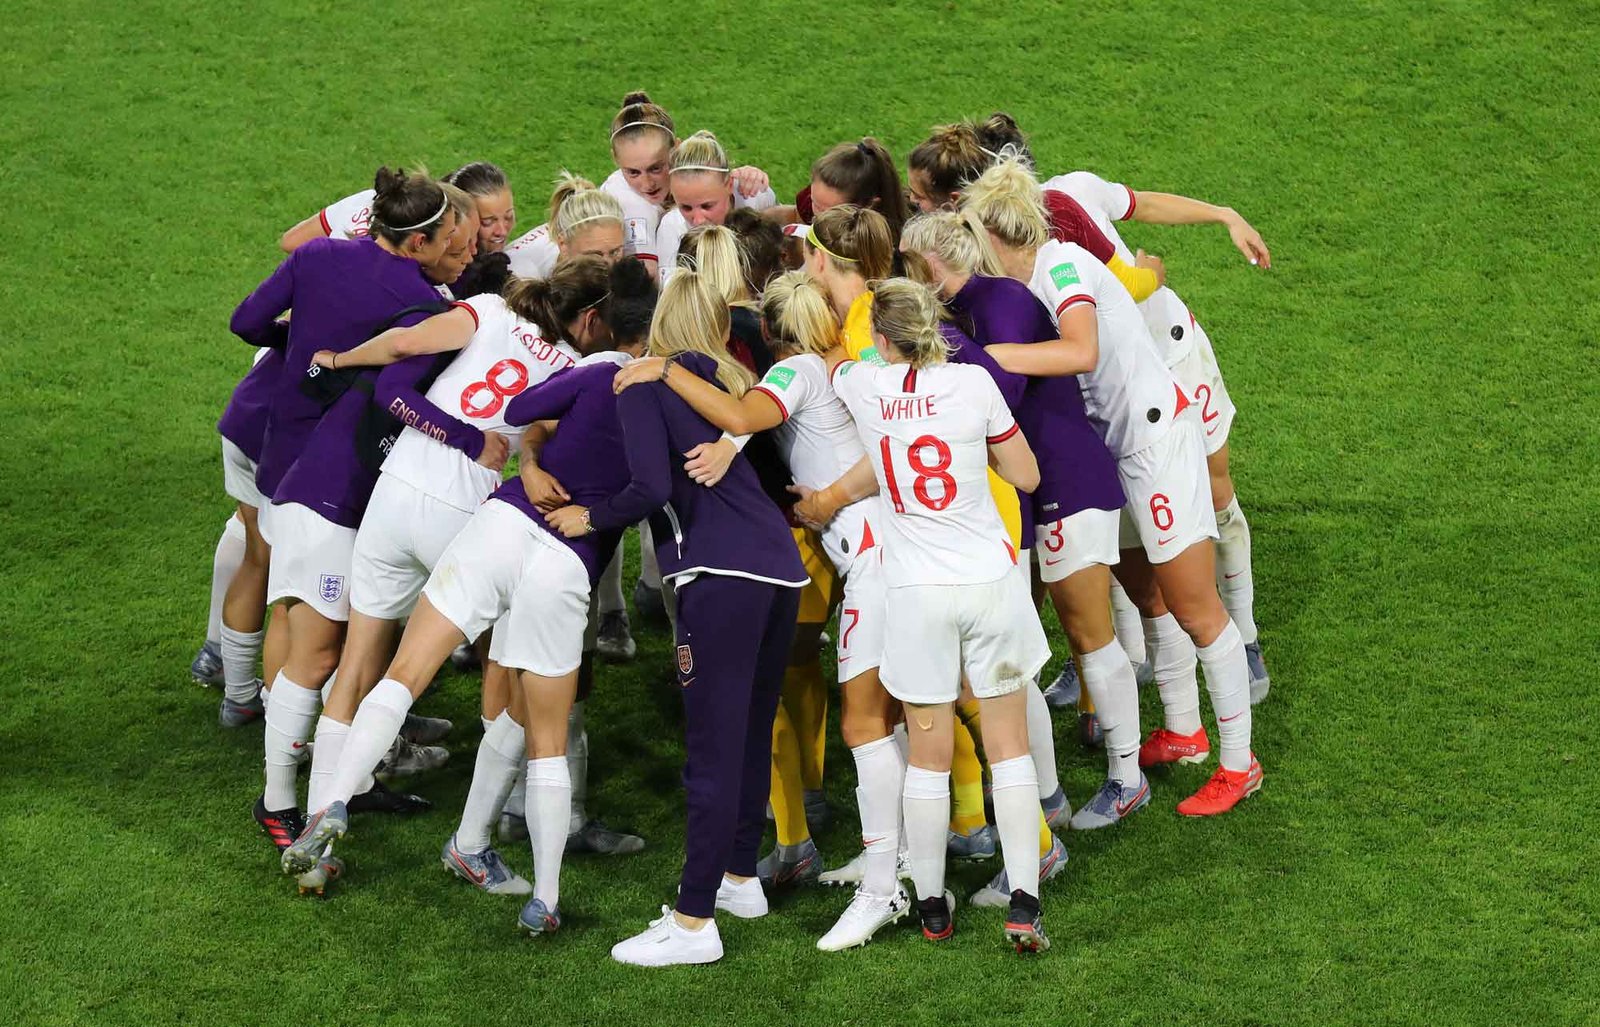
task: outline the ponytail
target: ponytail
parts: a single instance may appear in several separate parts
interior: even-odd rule
[[[502,294],[507,306],[523,320],[537,325],[543,334],[576,345],[568,326],[586,310],[597,306],[608,297],[609,269],[602,259],[590,255],[559,261],[546,279],[510,277]]]
[[[830,266],[839,272],[853,272],[869,280],[889,277],[893,272],[895,238],[885,217],[877,211],[869,208],[846,204],[831,208],[816,217],[805,239],[807,251],[822,250],[828,257]]]
[[[901,244],[902,253],[908,258],[907,267],[912,268],[912,257],[932,253],[954,272],[963,275],[979,274],[998,275],[1003,273],[990,244],[986,229],[972,219],[970,213],[960,214],[950,211],[939,211],[914,217],[906,225]],[[922,271],[926,274],[926,266],[921,260],[916,260]],[[930,280],[922,284],[935,285]],[[922,274],[912,276],[921,279]]]
[[[698,352],[716,361],[716,379],[735,398],[742,397],[755,383],[754,375],[731,356],[727,348],[731,327],[730,309],[701,273],[691,268],[680,268],[668,280],[661,293],[650,329],[649,355],[663,357],[684,352]]]
[[[1014,152],[1006,152],[963,193],[961,204],[963,213],[971,213],[984,228],[1008,246],[1037,249],[1050,239],[1048,216],[1044,207],[1042,188],[1024,159]]]
[[[826,294],[801,271],[792,271],[775,278],[769,285],[762,297],[761,314],[767,333],[777,344],[777,348],[804,354],[823,355],[839,343],[840,326]]]
[[[552,233],[562,208],[569,199],[580,192],[595,189],[594,183],[563,168],[555,179],[548,207],[547,223],[552,227]]]
[[[892,237],[897,238],[908,214],[903,188],[894,159],[878,140],[868,136],[855,143],[840,143],[813,164],[810,175],[845,195],[852,204],[877,210],[887,221]]]
[[[679,259],[680,266],[689,266],[698,271],[708,286],[730,306],[749,302],[744,265],[735,234],[723,226],[704,224],[689,230],[683,237]]]
[[[940,305],[929,288],[904,278],[892,278],[873,283],[868,289],[873,295],[872,322],[874,331],[880,335],[916,369],[945,363],[951,351],[939,328]]]

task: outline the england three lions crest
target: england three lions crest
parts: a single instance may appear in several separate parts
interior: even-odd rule
[[[686,644],[677,646],[677,662],[679,673],[685,676],[692,674],[694,667],[694,662],[691,647]]]
[[[341,598],[344,588],[344,576],[324,574],[320,577],[319,586],[319,594],[322,601],[329,603],[337,602]]]

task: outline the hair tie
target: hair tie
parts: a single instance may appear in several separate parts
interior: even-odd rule
[[[425,220],[411,226],[398,227],[394,227],[393,230],[399,232],[408,232],[424,228],[439,220],[448,208],[449,204],[449,198],[447,194],[442,201],[441,206],[435,214]]]

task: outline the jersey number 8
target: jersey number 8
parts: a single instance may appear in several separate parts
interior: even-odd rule
[[[499,412],[505,400],[516,396],[526,389],[529,379],[527,368],[518,360],[507,358],[496,363],[489,369],[484,380],[471,383],[462,391],[460,404],[462,411],[466,416],[479,419],[492,417]]]
[[[948,444],[933,435],[923,435],[914,440],[907,449],[906,458],[912,470],[916,472],[912,490],[918,502],[923,506],[935,512],[945,510],[956,498],[957,484],[953,476],[948,473],[953,458]],[[895,511],[904,514],[905,508],[897,481],[889,437],[881,438],[881,453],[885,479]],[[937,497],[932,495],[928,486],[930,481],[938,481],[942,487]],[[926,449],[934,450],[935,459],[930,463],[923,454]]]

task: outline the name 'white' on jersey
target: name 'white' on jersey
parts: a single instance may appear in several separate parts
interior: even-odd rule
[[[755,387],[778,405],[785,419],[775,433],[779,449],[796,484],[819,490],[839,479],[863,457],[864,451],[860,436],[846,406],[832,388],[823,357],[805,353],[778,361]],[[877,542],[871,525],[879,520],[877,496],[844,507],[822,532],[822,546],[841,576],[847,576],[855,556]]]
[[[833,387],[851,412],[879,483],[885,582],[890,586],[984,584],[1013,572],[1017,559],[988,484],[988,445],[1002,442],[1020,430],[989,373],[977,365],[940,364],[918,370],[905,363],[880,366],[848,360],[835,368]]]
[[[345,239],[364,237],[370,234],[370,226],[375,190],[368,189],[344,198],[324,208],[318,215],[324,232],[331,237]]]
[[[1069,307],[1080,302],[1094,305],[1098,332],[1098,363],[1092,372],[1079,375],[1086,411],[1115,457],[1127,456],[1157,442],[1170,427],[1175,414],[1188,402],[1163,360],[1128,291],[1108,268],[1079,245],[1050,240],[1037,251],[1030,289],[1044,303],[1057,321]]]
[[[1133,264],[1136,256],[1122,239],[1112,223],[1131,218],[1135,205],[1133,192],[1125,185],[1110,183],[1088,171],[1077,171],[1050,179],[1043,185],[1045,189],[1065,193],[1083,207],[1114,246],[1118,255],[1128,264]],[[1168,287],[1162,286],[1137,305],[1168,368],[1176,367],[1186,359],[1194,346],[1195,324],[1192,314],[1178,295]]]
[[[484,431],[499,431],[516,446],[522,430],[505,424],[505,409],[511,398],[577,362],[579,355],[565,342],[544,340],[538,326],[522,322],[499,295],[483,294],[455,304],[471,312],[478,326],[471,339],[427,390],[426,398],[446,412]],[[383,466],[383,472],[397,477],[418,490],[462,510],[472,512],[501,482],[500,474],[471,460],[464,452],[407,427],[397,439]]]

